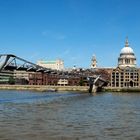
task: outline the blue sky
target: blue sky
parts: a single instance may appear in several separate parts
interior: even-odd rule
[[[95,54],[97,58],[99,68],[100,67],[108,67],[117,66],[117,59],[119,55],[120,51],[124,46],[126,36],[128,36],[130,45],[133,48],[137,58],[137,63],[139,67],[140,65],[140,16],[140,0],[0,0],[0,53],[11,53],[26,59],[30,61],[35,62],[40,59],[50,60],[54,60],[58,58],[63,59],[66,67],[73,67],[74,64],[78,67],[83,67],[88,68],[90,65],[92,55]]]

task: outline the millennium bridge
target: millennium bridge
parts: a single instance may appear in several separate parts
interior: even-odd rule
[[[0,54],[0,76],[4,76],[3,75],[11,72],[12,71],[17,70],[15,71],[19,71],[23,70],[21,71],[31,72],[31,71],[35,72],[39,72],[48,74],[65,75],[69,75],[70,73],[66,71],[62,71],[54,70],[40,66],[24,59],[12,54]],[[96,92],[97,89],[100,88],[106,84],[107,84],[107,81],[100,76],[102,75],[87,75],[83,73],[78,73],[79,76],[86,77],[89,82],[89,92]]]

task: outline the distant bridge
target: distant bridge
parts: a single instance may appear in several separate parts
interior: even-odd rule
[[[52,70],[48,68],[45,68],[43,67],[28,61],[22,58],[16,56],[12,54],[0,54],[0,72],[4,70],[19,70],[32,71],[41,72],[48,73],[53,72],[57,72],[56,70]]]

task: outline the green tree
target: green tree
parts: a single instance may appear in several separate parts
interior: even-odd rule
[[[83,86],[84,84],[84,82],[82,78],[79,83],[80,86]]]
[[[15,84],[15,80],[12,76],[10,77],[9,78],[9,84],[11,85]]]

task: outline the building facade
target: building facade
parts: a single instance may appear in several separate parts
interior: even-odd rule
[[[66,75],[62,77],[63,76],[53,74],[49,74],[38,72],[34,73],[29,73],[29,85],[47,85],[58,86],[62,85],[60,86],[78,86],[80,82],[81,78],[79,77],[73,76],[69,76],[69,77]]]
[[[64,64],[63,60],[59,59],[52,61],[39,60],[37,63],[37,65],[47,68],[55,70],[64,70]]]
[[[64,79],[59,79],[57,84],[61,86],[67,86],[68,84],[68,79],[62,78]]]
[[[118,59],[118,64],[117,68],[113,69],[112,68],[111,79],[111,87],[123,87],[127,88],[132,87],[139,87],[140,85],[140,70],[138,67],[137,69],[136,63],[136,59],[133,49],[129,46],[128,39],[126,39],[125,46],[126,47],[122,48],[122,51],[121,49],[120,55]]]

